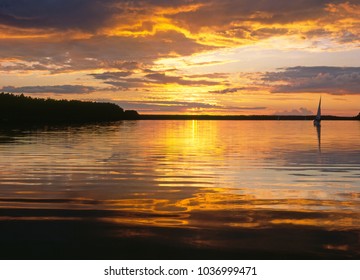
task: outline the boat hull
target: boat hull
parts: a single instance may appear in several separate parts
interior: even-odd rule
[[[320,126],[321,124],[321,120],[315,119],[313,122],[314,126]]]

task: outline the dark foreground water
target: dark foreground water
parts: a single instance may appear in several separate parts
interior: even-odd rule
[[[6,259],[249,259],[360,259],[360,121],[324,121],[320,132],[308,121],[126,121],[112,124],[33,129],[0,129],[0,258]]]

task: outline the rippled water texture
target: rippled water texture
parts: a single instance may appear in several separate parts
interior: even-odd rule
[[[27,129],[0,129],[0,240],[2,258],[24,258],[157,259],[212,259],[249,259],[290,258],[343,259],[360,257],[360,121],[324,121],[319,132],[310,121],[126,121],[105,125]]]

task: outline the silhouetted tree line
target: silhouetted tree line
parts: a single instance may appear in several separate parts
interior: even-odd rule
[[[72,100],[61,100],[37,98],[28,97],[23,95],[15,95],[7,93],[0,93],[0,123],[49,123],[53,122],[62,123],[85,122],[111,121],[127,119],[138,119],[139,117],[138,113],[132,110],[124,111],[122,108],[115,104],[109,103],[102,103]]]

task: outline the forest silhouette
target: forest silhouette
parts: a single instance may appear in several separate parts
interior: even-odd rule
[[[35,98],[22,95],[16,95],[8,93],[0,93],[0,123],[74,123],[91,122],[112,121],[128,119],[135,119],[139,118],[139,114],[133,110],[129,110],[125,111],[117,105],[112,103],[106,103],[72,100],[57,100],[49,98]]]

